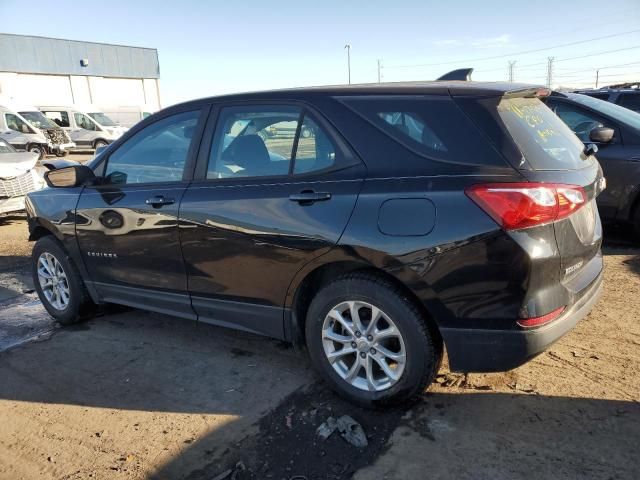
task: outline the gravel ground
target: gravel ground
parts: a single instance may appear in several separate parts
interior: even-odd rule
[[[27,262],[31,247],[26,241],[25,220],[18,216],[0,219],[0,351],[0,437],[0,479],[108,479],[322,479],[529,479],[534,471],[541,478],[640,479],[640,251],[624,230],[607,230],[605,294],[592,313],[567,336],[528,364],[507,373],[467,376],[449,373],[445,365],[435,383],[416,406],[373,413],[351,406],[332,395],[310,370],[305,354],[280,343],[251,335],[125,308],[108,308],[100,317],[71,328],[59,328],[49,318],[30,291]],[[319,439],[315,429],[328,418],[347,414],[361,424],[370,443],[364,449],[351,446],[337,432],[326,440]]]

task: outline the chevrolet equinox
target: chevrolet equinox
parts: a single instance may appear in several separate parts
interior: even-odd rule
[[[527,85],[452,81],[297,89],[209,98],[172,106],[142,121],[85,165],[61,161],[45,175],[50,188],[29,194],[27,205],[35,285],[45,309],[63,325],[88,317],[99,304],[111,302],[305,344],[313,364],[332,388],[356,403],[372,406],[413,399],[431,383],[438,370],[445,345],[451,370],[467,372],[505,371],[525,363],[570,330],[594,306],[602,286],[601,225],[595,200],[605,185],[592,145],[585,146],[541,100],[547,90]]]

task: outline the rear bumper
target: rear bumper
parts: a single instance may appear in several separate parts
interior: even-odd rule
[[[494,372],[511,370],[525,363],[542,352],[548,347],[567,333],[583,318],[590,312],[602,293],[602,271],[576,303],[558,319],[549,324],[539,328],[528,330],[502,330],[440,328],[447,348],[451,370],[465,372]]]

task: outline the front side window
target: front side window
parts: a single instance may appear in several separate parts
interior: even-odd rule
[[[97,130],[96,124],[87,116],[81,113],[74,113],[74,117],[77,127],[86,130],[93,131]]]
[[[69,117],[67,112],[63,111],[46,111],[44,113],[47,118],[51,120],[57,125],[61,127],[70,127]]]
[[[290,106],[262,106],[246,107],[223,107],[219,116],[210,154],[207,175],[208,179],[274,176],[307,173],[327,169],[336,163],[337,149],[325,131],[305,112],[301,108]]]
[[[7,113],[5,116],[5,120],[8,128],[15,131],[26,134],[30,134],[34,132],[29,126],[26,122],[16,115]]]
[[[583,143],[587,143],[591,142],[589,135],[592,129],[603,126],[610,127],[603,118],[577,106],[562,102],[556,102],[550,101],[549,105],[557,116],[561,118],[578,137]]]
[[[117,124],[110,118],[105,114],[101,112],[92,112],[94,113],[89,113],[88,115],[99,124],[103,126],[110,127],[117,126]]]
[[[105,172],[107,182],[113,184],[131,184],[181,181],[184,169],[198,120],[200,111],[191,111],[170,116],[148,126],[130,138],[109,156]]]
[[[635,93],[623,93],[618,97],[617,104],[636,112],[640,112],[640,92]]]

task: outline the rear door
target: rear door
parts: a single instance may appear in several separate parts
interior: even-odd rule
[[[300,105],[279,104],[223,105],[213,114],[204,135],[195,179],[185,194],[180,211],[180,233],[193,307],[201,321],[231,326],[283,339],[283,309],[287,289],[294,276],[306,263],[328,251],[338,242],[354,207],[364,175],[364,167],[354,156],[344,142],[320,116]]]
[[[187,290],[187,278],[180,247],[178,227],[178,213],[179,205],[191,175],[204,115],[200,109],[194,109],[164,116],[135,133],[115,148],[105,154],[105,161],[98,168],[105,178],[102,184],[85,188],[80,197],[75,216],[77,238],[84,262],[94,285],[104,299],[194,319]]]

